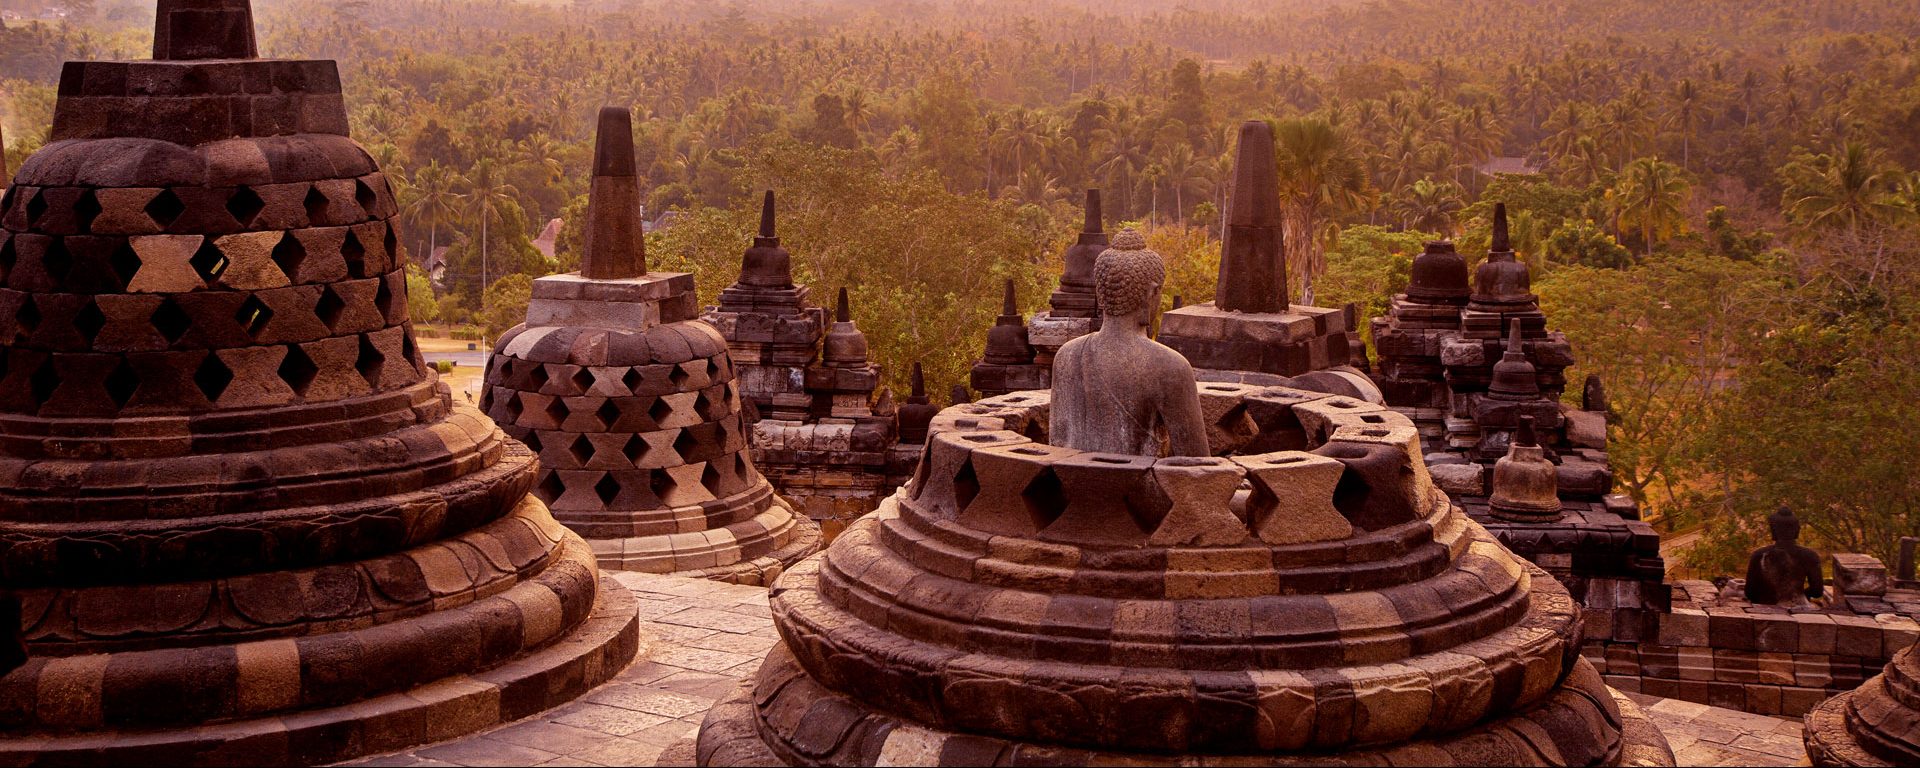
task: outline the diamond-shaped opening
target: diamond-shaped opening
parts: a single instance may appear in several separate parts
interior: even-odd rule
[[[63,238],[51,238],[45,249],[42,262],[45,272],[56,281],[64,281],[71,271],[73,264],[72,256],[66,246]]]
[[[165,298],[150,316],[150,323],[170,344],[177,342],[190,329],[192,319],[172,298]]]
[[[637,464],[648,450],[648,443],[637,434],[632,436],[623,446],[622,452],[629,461]]]
[[[716,467],[714,462],[708,462],[702,473],[701,484],[711,494],[717,497],[722,496],[722,474]]]
[[[696,397],[695,410],[701,417],[703,421],[712,421],[716,420],[714,413],[714,402],[703,392]]]
[[[524,404],[517,392],[516,394],[509,398],[506,407],[509,417],[509,422],[517,422],[524,411]]]
[[[709,384],[718,380],[721,376],[721,367],[715,359],[709,358],[706,371],[708,378]]]
[[[185,211],[185,205],[171,189],[164,189],[144,207],[145,214],[157,225],[163,229],[169,228]]]
[[[140,268],[142,263],[138,255],[131,246],[130,242],[122,242],[109,258],[110,266],[120,278],[123,284],[130,284]]]
[[[13,238],[10,237],[0,242],[0,279],[4,279],[5,274],[11,273],[17,261],[17,253]]]
[[[250,294],[235,313],[235,321],[248,331],[250,336],[257,337],[270,321],[273,315],[272,310],[255,295]]]
[[[322,226],[321,222],[325,219],[329,203],[328,198],[316,187],[311,187],[303,202],[308,216],[310,226]]]
[[[654,421],[656,425],[664,423],[672,414],[673,410],[671,405],[665,397],[655,399],[648,411],[649,417]]]
[[[603,504],[610,504],[617,498],[620,491],[620,484],[611,473],[607,473],[593,488]]]
[[[42,191],[36,190],[27,203],[26,210],[29,225],[36,224],[41,219],[50,207]]]
[[[402,337],[402,354],[408,364],[418,372],[424,372],[424,359],[420,354],[412,333],[410,325]]]
[[[103,210],[96,197],[95,190],[87,189],[75,203],[73,208],[81,232],[90,232],[92,223]]]
[[[380,387],[379,378],[386,359],[384,354],[372,343],[369,335],[362,334],[359,338],[359,348],[356,369],[368,383],[376,388]]]
[[[346,234],[342,246],[342,254],[353,276],[362,278],[370,276],[365,272],[365,249],[355,234],[350,229]]]
[[[298,282],[298,276],[299,270],[307,255],[304,245],[300,240],[291,233],[286,233],[271,253],[271,258],[290,281]]]
[[[382,318],[393,318],[394,291],[392,291],[388,280],[383,279],[378,282],[375,298],[376,308]]]
[[[546,476],[538,485],[534,491],[544,503],[551,504],[565,493],[565,486],[556,471],[546,470]]]
[[[221,361],[217,355],[209,352],[196,371],[193,378],[196,385],[209,401],[217,402],[234,378],[232,371]]]
[[[30,378],[30,388],[32,397],[37,404],[44,406],[51,398],[57,390],[60,382],[59,376],[52,358],[48,356]]]
[[[355,199],[362,209],[371,216],[377,201],[376,193],[364,180],[356,179]]]
[[[17,194],[22,187],[18,185],[11,185],[4,192],[0,192],[0,213],[3,213],[11,208],[15,201]]]
[[[956,499],[956,510],[965,510],[977,496],[980,490],[980,484],[970,458],[956,471],[953,481],[953,486]]]
[[[1064,511],[1067,505],[1067,501],[1062,484],[1051,467],[1045,469],[1031,481],[1022,492],[1021,496],[1032,524],[1036,530],[1046,527],[1056,520]]]
[[[528,381],[530,385],[530,391],[538,392],[544,388],[550,379],[549,375],[544,364],[536,363],[530,363],[533,367],[528,373]]]
[[[394,228],[390,225],[385,228],[385,232],[383,238],[383,245],[386,253],[398,262],[399,244]]]
[[[683,384],[690,379],[690,375],[684,369],[684,365],[674,365],[671,370],[669,375],[670,381],[674,384],[676,389],[684,389]]]
[[[131,399],[138,387],[139,381],[138,375],[130,364],[124,358],[104,382],[105,388],[117,407],[124,408]]]
[[[611,429],[621,416],[621,411],[612,399],[608,399],[596,410],[595,414],[603,429]]]
[[[106,318],[94,302],[89,301],[75,316],[74,321],[75,328],[80,331],[91,345],[100,331],[106,323]]]
[[[652,470],[649,485],[655,496],[663,501],[667,501],[677,488],[677,484],[670,473],[664,470]]]
[[[490,413],[494,400],[493,387],[483,385],[481,398],[477,407],[484,413]]]
[[[581,366],[571,377],[571,381],[581,394],[586,394],[591,388],[594,382],[595,378],[590,369]]]
[[[644,378],[637,368],[631,368],[622,376],[621,383],[631,392],[636,392]]]
[[[551,418],[556,427],[564,422],[570,414],[570,409],[561,397],[553,397],[549,403],[545,411],[548,417]]]
[[[265,203],[260,196],[249,187],[242,186],[235,189],[226,203],[226,208],[243,229],[252,229],[254,218],[265,208]]]
[[[585,466],[593,458],[594,447],[591,441],[584,435],[579,435],[567,448],[569,454],[578,465]]]
[[[540,437],[538,430],[528,430],[526,436],[522,441],[531,451],[537,455],[544,450],[544,444]]]
[[[317,366],[308,354],[299,346],[293,345],[287,348],[287,353],[277,371],[277,375],[298,395],[305,396],[307,388],[316,378],[318,370]]]
[[[190,263],[208,285],[214,284],[230,265],[228,260],[224,253],[215,246],[213,238],[207,238],[200,248],[190,260]]]
[[[29,294],[25,299],[16,314],[16,323],[19,334],[24,337],[36,331],[42,319],[41,315],[34,297]]]
[[[700,442],[696,437],[692,429],[681,429],[673,444],[675,450],[684,461],[692,462],[699,459],[694,458]]]
[[[323,291],[315,307],[316,315],[330,330],[334,329],[340,318],[345,306],[344,302],[337,294],[332,287],[328,286]]]

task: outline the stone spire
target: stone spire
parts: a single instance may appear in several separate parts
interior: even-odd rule
[[[848,290],[843,286],[838,293],[835,321],[826,333],[823,355],[823,365],[832,368],[862,368],[868,366],[869,356],[868,340],[852,321],[850,309]]]
[[[1006,279],[1003,298],[1003,310],[994,327],[990,330],[985,352],[985,362],[995,365],[1025,365],[1034,362],[1035,352],[1029,340],[1029,333],[1024,319],[1018,310],[1013,279]]]
[[[258,57],[250,0],[159,0],[156,13],[153,60],[253,59]]]
[[[1281,313],[1289,307],[1273,129],[1265,121],[1251,120],[1242,125],[1234,170],[1234,177],[1215,303],[1219,310],[1252,313]]]
[[[639,277],[647,273],[641,200],[633,141],[631,109],[610,106],[600,109],[592,180],[590,191],[581,275],[589,279],[617,280]]]
[[[1097,314],[1093,283],[1093,269],[1098,257],[1108,246],[1109,236],[1104,232],[1100,189],[1087,189],[1085,195],[1085,219],[1082,230],[1075,243],[1064,254],[1064,270],[1059,288],[1050,297],[1050,318],[1095,318]],[[1089,329],[1078,329],[1082,333]]]
[[[793,286],[791,270],[791,256],[781,245],[776,228],[775,192],[768,189],[764,194],[758,235],[754,239],[753,244],[744,254],[739,282],[746,285],[775,288],[789,288]]]
[[[899,425],[900,441],[907,444],[921,444],[925,442],[929,425],[939,409],[931,404],[926,392],[924,375],[921,364],[917,360],[912,367],[910,380],[911,384],[910,393],[905,404],[900,406],[897,412]]]
[[[1511,253],[1508,219],[1504,202],[1496,202],[1493,217],[1490,252],[1497,253]]]
[[[1503,400],[1530,400],[1539,398],[1541,394],[1535,368],[1525,355],[1521,323],[1518,319],[1511,321],[1508,340],[1501,360],[1495,365],[1489,391],[1490,397]]]

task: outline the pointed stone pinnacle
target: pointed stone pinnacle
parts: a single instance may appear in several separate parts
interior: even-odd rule
[[[925,381],[921,363],[917,361],[913,363],[910,377],[911,385],[911,397],[918,398],[923,398],[926,396],[925,389]]]
[[[1004,288],[1002,317],[1018,317],[1019,313],[1017,307],[1017,305],[1014,282],[1012,279],[1006,279]]]
[[[1528,415],[1524,415],[1519,418],[1520,423],[1512,444],[1519,447],[1533,447],[1537,445],[1537,440],[1535,430],[1535,417]]]
[[[1085,219],[1082,234],[1098,234],[1103,232],[1103,216],[1099,189],[1088,189],[1086,192]]]
[[[1521,323],[1519,319],[1511,320],[1507,344],[1503,357],[1525,361]]]
[[[603,107],[599,113],[594,162],[587,214],[587,226],[580,275],[590,279],[627,279],[647,274],[645,252],[643,218],[633,139],[631,110],[623,107]]]
[[[1250,120],[1242,125],[1234,164],[1227,230],[1225,234],[1215,304],[1219,310],[1252,313],[1281,313],[1289,307],[1274,136],[1272,127],[1264,121]]]
[[[1503,202],[1495,204],[1490,252],[1511,252],[1508,220],[1505,206]]]
[[[250,0],[159,0],[156,7],[153,60],[249,59],[258,57]]]
[[[764,194],[758,238],[766,240],[777,240],[775,210],[775,194],[773,190],[767,190]]]
[[[836,315],[836,322],[845,323],[851,322],[848,288],[841,287],[838,292]]]

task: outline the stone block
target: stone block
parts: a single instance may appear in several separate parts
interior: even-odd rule
[[[1847,553],[1837,553],[1832,556],[1834,587],[1840,595],[1885,596],[1888,586],[1888,575],[1886,565],[1871,555]]]
[[[1244,468],[1253,487],[1253,493],[1246,504],[1254,532],[1265,542],[1278,545],[1346,539],[1354,533],[1353,525],[1334,507],[1334,493],[1347,467],[1338,460],[1312,454],[1294,451],[1234,458],[1234,462]]]

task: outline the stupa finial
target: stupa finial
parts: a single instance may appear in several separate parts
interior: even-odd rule
[[[1283,246],[1280,198],[1273,127],[1264,121],[1250,120],[1242,125],[1234,164],[1232,190],[1215,302],[1219,310],[1255,313],[1280,313],[1289,307]]]
[[[837,299],[836,318],[836,322],[843,323],[851,322],[851,318],[848,289],[842,286],[838,291]]]
[[[1490,251],[1501,253],[1512,251],[1510,240],[1508,219],[1504,202],[1495,203],[1492,227],[1492,233]]]
[[[764,195],[758,236],[761,240],[776,241],[771,244],[777,244],[775,204],[775,194],[773,190],[767,190]]]
[[[1098,234],[1103,232],[1103,217],[1100,193],[1099,189],[1086,189],[1085,218],[1082,234]]]
[[[156,9],[153,60],[250,59],[258,57],[250,0],[159,0]]]
[[[631,109],[608,106],[599,111],[593,174],[590,191],[581,275],[590,279],[625,279],[647,274],[639,184],[633,139]]]

